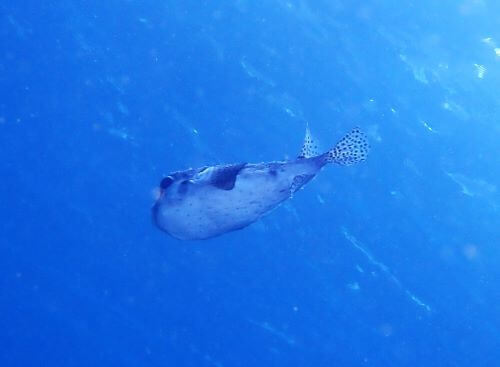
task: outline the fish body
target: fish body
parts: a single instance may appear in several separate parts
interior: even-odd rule
[[[245,163],[210,166],[171,173],[161,181],[159,197],[152,209],[153,221],[159,228],[177,239],[186,240],[207,239],[248,226],[289,198],[312,179],[328,163],[335,163],[343,165],[350,165],[365,159],[368,151],[365,135],[356,127],[328,152],[318,155],[314,152],[314,143],[307,129],[300,157],[291,161],[260,163],[255,164]]]

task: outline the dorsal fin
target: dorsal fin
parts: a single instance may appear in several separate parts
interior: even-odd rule
[[[298,157],[299,158],[310,158],[318,155],[317,145],[311,134],[308,124],[307,122],[306,125],[306,130],[303,145],[301,149],[301,151]]]

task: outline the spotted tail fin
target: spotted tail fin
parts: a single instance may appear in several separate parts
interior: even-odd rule
[[[342,165],[352,165],[365,160],[370,148],[365,134],[357,127],[355,127],[347,134],[329,151],[323,154],[326,163],[334,163]]]

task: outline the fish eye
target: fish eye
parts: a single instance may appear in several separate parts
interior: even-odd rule
[[[164,190],[170,186],[174,180],[171,176],[166,176],[168,177],[163,178],[160,184],[160,188]]]

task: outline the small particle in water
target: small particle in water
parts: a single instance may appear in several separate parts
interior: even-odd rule
[[[384,336],[387,337],[391,336],[393,333],[393,327],[389,324],[385,323],[387,324],[382,324],[379,328],[380,333]]]
[[[486,44],[493,44],[493,41],[491,37],[485,37],[487,38],[483,38],[481,41]]]
[[[463,253],[465,257],[469,260],[473,260],[477,258],[478,254],[478,251],[477,246],[476,246],[472,244],[468,244],[463,247]]]
[[[422,120],[421,121],[422,125],[428,130],[431,132],[435,133],[436,132],[426,121]]]
[[[400,191],[396,190],[392,190],[391,192],[390,190],[390,195],[394,197],[396,199],[400,199],[404,196],[403,195]]]
[[[296,114],[289,108],[284,108],[285,112],[290,116],[292,117],[296,117]]]
[[[352,282],[354,283],[349,283],[347,284],[347,288],[349,288],[349,289],[354,291],[358,291],[360,288],[359,284],[356,282]]]
[[[128,115],[129,113],[129,111],[126,105],[119,101],[117,104],[117,107],[120,113],[122,113],[124,115]]]
[[[198,130],[194,128],[192,130],[194,134],[199,134]]]
[[[368,101],[363,104],[363,106],[367,111],[372,112],[376,112],[378,108],[376,100],[373,98],[369,98]]]
[[[474,65],[476,68],[477,73],[477,77],[480,79],[483,79],[486,72],[486,67],[482,65],[478,64],[474,64]]]
[[[123,129],[110,128],[109,130],[108,128],[108,133],[113,136],[114,136],[123,140],[128,140],[130,137],[127,132]]]

